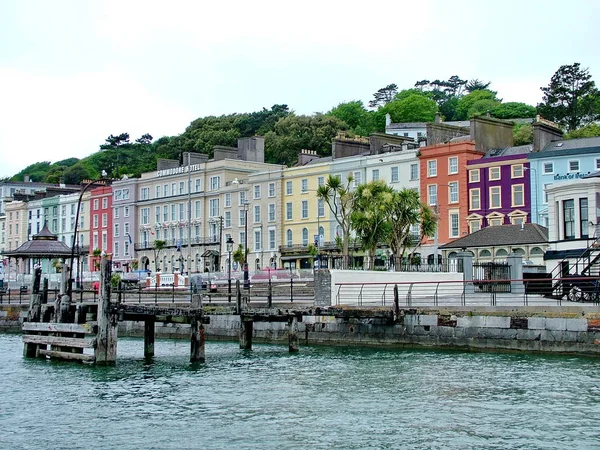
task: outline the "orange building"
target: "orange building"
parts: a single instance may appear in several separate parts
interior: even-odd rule
[[[466,219],[469,213],[468,196],[468,173],[466,169],[467,161],[479,159],[486,153],[482,150],[476,150],[476,144],[468,137],[462,137],[452,142],[424,147],[420,148],[420,192],[421,200],[432,207],[437,212],[438,220],[438,232],[436,237],[424,240],[422,244],[422,256],[427,255],[427,263],[433,263],[436,253],[436,248],[442,245],[468,234],[468,225]]]

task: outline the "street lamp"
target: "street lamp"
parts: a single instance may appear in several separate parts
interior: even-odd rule
[[[226,243],[226,247],[228,254],[228,300],[231,301],[231,256],[234,243],[234,242],[231,236],[228,236]]]
[[[243,267],[244,273],[244,289],[248,289],[250,288],[248,268],[248,260],[247,262],[248,254],[248,216],[249,202],[245,200],[243,204],[244,212],[244,224],[245,228],[244,239],[244,269]]]

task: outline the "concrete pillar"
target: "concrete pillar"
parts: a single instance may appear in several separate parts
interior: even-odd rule
[[[511,282],[511,293],[522,294],[526,291],[522,280],[523,278],[523,271],[522,256],[518,255],[512,252],[507,258],[507,262],[509,266],[510,270],[509,270]]]
[[[326,269],[321,269],[314,272],[314,281],[315,303],[316,306],[332,306],[331,281],[331,274],[330,270]]]
[[[251,318],[245,318],[242,316],[240,316],[240,334],[239,332],[240,349],[251,350],[252,348],[253,322]]]
[[[98,308],[97,321],[98,325],[97,346],[95,350],[96,364],[107,365],[114,365],[116,361],[117,351],[117,336],[118,314],[111,310],[111,260],[104,258],[101,260],[100,289],[98,303]]]
[[[298,328],[298,320],[297,316],[293,316],[292,318],[288,320],[288,336],[289,352],[291,353],[299,351]]]
[[[462,251],[457,254],[457,258],[459,259],[460,268],[463,275],[463,280],[465,283],[465,293],[467,294],[474,293],[473,274],[473,257],[470,252]]]

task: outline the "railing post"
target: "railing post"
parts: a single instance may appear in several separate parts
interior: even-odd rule
[[[293,274],[290,279],[290,302],[293,303]]]

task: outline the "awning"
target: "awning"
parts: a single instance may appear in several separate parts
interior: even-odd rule
[[[219,252],[215,250],[207,250],[200,256],[203,257],[215,257],[219,255]]]

